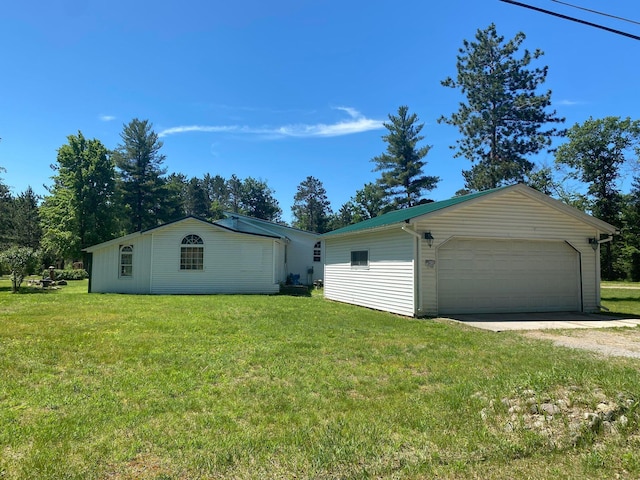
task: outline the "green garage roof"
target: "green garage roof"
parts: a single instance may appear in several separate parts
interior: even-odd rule
[[[326,233],[322,236],[330,236],[361,231],[409,221],[414,218],[456,205],[466,202],[509,187],[506,186],[456,197],[446,200],[428,203],[404,209],[397,210],[348,226]]]

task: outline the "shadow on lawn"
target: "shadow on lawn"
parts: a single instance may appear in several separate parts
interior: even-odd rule
[[[300,296],[311,297],[311,290],[309,286],[303,285],[282,285],[280,288],[279,295],[290,296]]]
[[[603,298],[603,300],[614,302],[628,302],[640,305],[640,298],[636,297],[605,297],[607,298]]]
[[[18,291],[14,293],[19,295],[28,294],[34,294],[53,293],[57,292],[60,288],[43,288],[39,286],[28,286],[30,285],[24,286],[24,285],[19,287]],[[12,288],[9,284],[9,286],[0,286],[0,293],[12,293]]]

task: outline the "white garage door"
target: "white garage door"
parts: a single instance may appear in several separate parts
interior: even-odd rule
[[[476,313],[574,311],[581,309],[579,255],[567,242],[482,239],[453,239],[438,249],[438,313]]]

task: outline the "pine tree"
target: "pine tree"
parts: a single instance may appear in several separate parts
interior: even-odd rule
[[[163,218],[166,214],[164,206],[166,198],[165,182],[163,177],[166,173],[163,163],[166,157],[159,152],[163,144],[152,128],[152,124],[147,120],[140,120],[136,118],[123,127],[121,135],[122,143],[118,146],[114,155],[121,177],[121,187],[123,201],[130,212],[130,225],[128,229],[138,231],[155,226],[170,219]]]
[[[39,250],[42,233],[40,222],[39,205],[40,197],[34,193],[33,189],[29,186],[26,190],[15,198],[14,203],[13,221],[15,240],[16,244],[20,246],[28,247],[34,250]]]
[[[425,124],[417,124],[418,118],[416,114],[409,114],[407,105],[398,108],[398,116],[389,115],[390,123],[383,123],[389,132],[381,138],[388,144],[386,152],[372,159],[376,166],[373,170],[382,172],[378,184],[385,190],[387,197],[391,198],[396,207],[410,207],[418,203],[423,191],[434,189],[440,179],[435,176],[423,176],[423,169],[426,163],[423,159],[428,153],[431,146],[418,147],[418,143],[425,138],[419,134]]]
[[[321,181],[311,176],[309,176],[298,185],[292,208],[293,220],[293,226],[303,230],[319,233],[324,233],[328,230],[332,212],[330,207],[330,203],[327,197],[325,189]]]
[[[478,191],[527,180],[534,167],[528,157],[550,147],[553,137],[564,133],[555,128],[543,129],[548,124],[562,123],[564,119],[557,117],[555,111],[548,112],[547,108],[551,105],[551,90],[538,95],[537,90],[546,80],[548,67],[530,69],[529,64],[543,55],[542,51],[536,50],[532,53],[525,49],[520,58],[515,58],[526,36],[521,32],[507,42],[497,34],[495,25],[491,24],[486,30],[477,30],[475,42],[465,40],[457,58],[457,79],[447,78],[442,82],[443,86],[459,89],[467,101],[460,103],[459,110],[448,117],[441,117],[438,121],[457,126],[462,136],[452,148],[456,150],[455,157],[464,157],[474,163],[472,169],[463,171],[466,190]]]

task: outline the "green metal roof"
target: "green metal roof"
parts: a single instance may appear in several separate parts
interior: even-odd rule
[[[446,200],[428,203],[404,209],[396,210],[379,216],[326,233],[322,236],[329,236],[357,232],[405,222],[417,217],[424,215],[472,200],[494,192],[508,188],[508,186],[506,186],[451,198]]]

